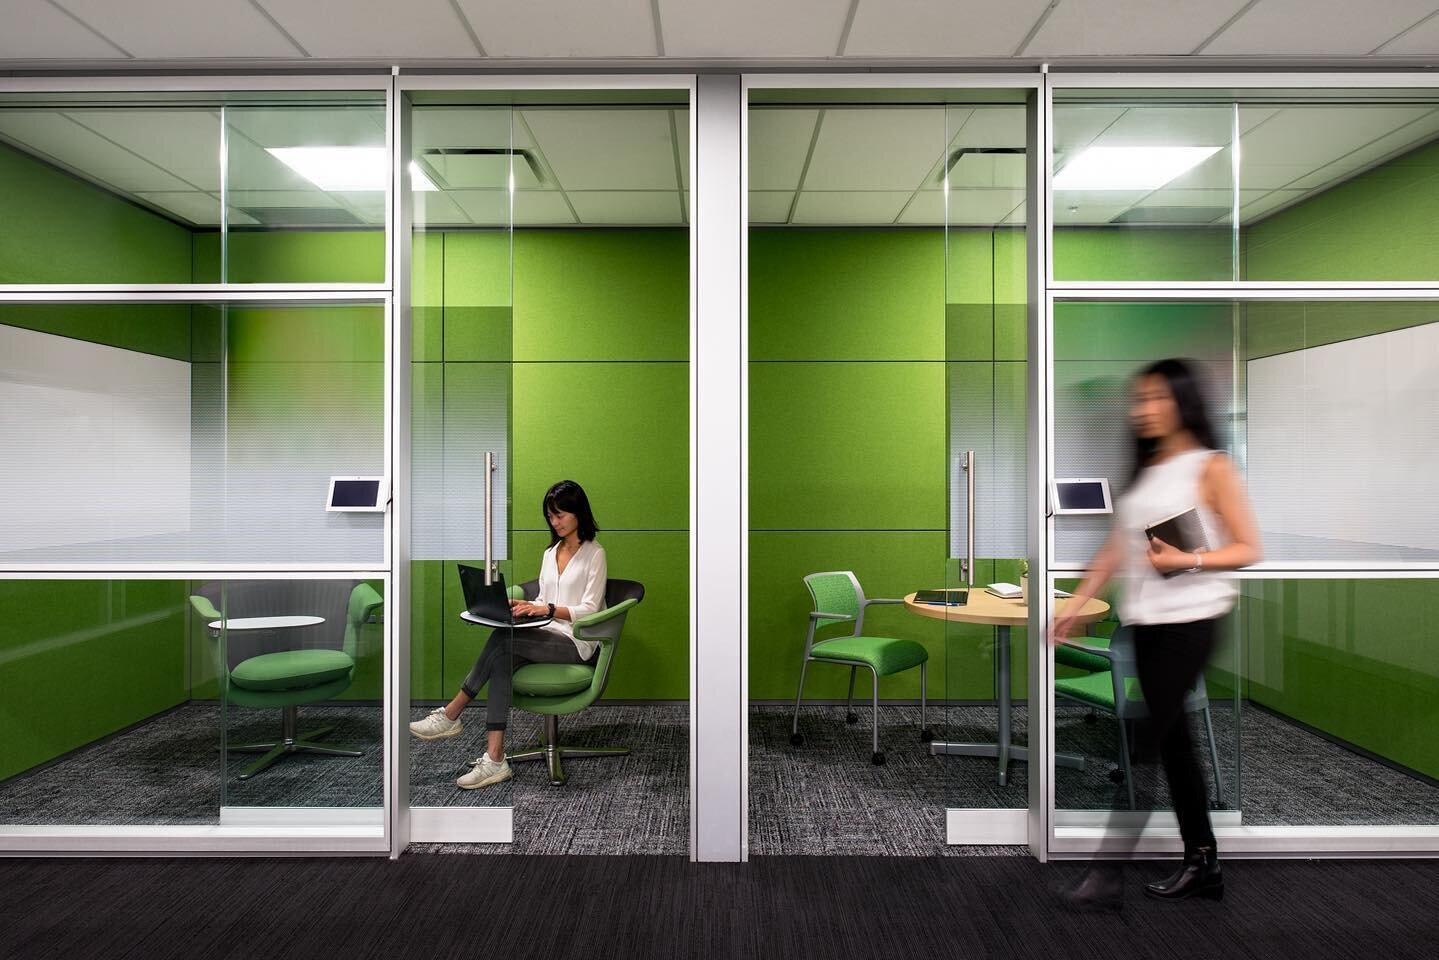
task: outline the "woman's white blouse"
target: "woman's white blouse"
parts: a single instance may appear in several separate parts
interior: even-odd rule
[[[555,555],[559,543],[544,552],[538,581],[539,592],[535,602],[569,608],[571,620],[556,619],[541,629],[560,634],[572,640],[581,658],[588,659],[599,646],[598,642],[576,639],[573,634],[573,622],[605,608],[607,565],[605,551],[595,540],[582,542],[562,573],[558,569]]]

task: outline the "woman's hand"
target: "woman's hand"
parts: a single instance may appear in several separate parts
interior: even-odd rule
[[[1147,556],[1155,570],[1162,575],[1171,572],[1190,569],[1197,564],[1196,554],[1180,550],[1157,537],[1150,537]]]
[[[1073,635],[1075,626],[1075,618],[1071,615],[1060,615],[1052,622],[1049,639],[1051,645],[1056,647]]]
[[[524,601],[512,601],[512,612],[518,616],[525,616],[548,615],[549,609],[548,604],[541,604]]]

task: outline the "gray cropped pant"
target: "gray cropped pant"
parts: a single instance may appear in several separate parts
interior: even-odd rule
[[[572,639],[560,633],[539,628],[513,630],[500,628],[493,630],[474,666],[460,687],[473,700],[488,681],[489,694],[486,704],[486,730],[504,730],[507,726],[507,719],[512,697],[512,674],[521,667],[533,663],[587,663],[580,655]]]

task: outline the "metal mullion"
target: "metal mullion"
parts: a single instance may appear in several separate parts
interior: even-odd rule
[[[998,89],[1017,90],[1036,90],[1042,87],[1041,74],[1027,67],[1023,72],[987,73],[921,72],[899,73],[759,73],[746,75],[746,92],[757,90],[819,89],[842,91],[859,91],[913,88],[932,90]]]
[[[486,92],[491,91],[570,92],[632,90],[694,90],[694,75],[682,73],[644,74],[608,74],[579,76],[562,74],[508,75],[484,74],[435,74],[396,68],[397,92],[427,91]]]
[[[370,75],[287,74],[270,76],[217,75],[204,73],[155,75],[121,75],[0,78],[0,93],[167,93],[294,92],[313,93],[369,91],[383,97],[387,86],[390,68],[378,68]]]
[[[1224,89],[1262,92],[1267,89],[1323,89],[1330,88],[1347,90],[1382,89],[1439,89],[1439,76],[1422,72],[1328,71],[1315,70],[1284,73],[1224,72],[1157,73],[1153,72],[1059,72],[1052,75],[1051,84],[1056,89],[1149,89],[1153,90]]]
[[[73,302],[113,303],[158,302],[208,303],[311,303],[315,302],[382,303],[389,293],[389,288],[375,285],[336,286],[329,285],[126,285],[75,284],[71,285],[0,285],[0,302],[26,303]]]

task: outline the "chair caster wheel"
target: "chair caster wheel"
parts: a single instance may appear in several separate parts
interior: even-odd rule
[[[933,733],[931,729],[926,728],[921,730],[920,735],[920,740],[923,742],[933,742]]]
[[[1110,771],[1108,775],[1110,781],[1116,784],[1121,784],[1125,782],[1125,773],[1123,769],[1116,768],[1116,769]]]
[[[877,766],[885,765],[885,754],[881,751],[872,754],[872,763]]]
[[[848,713],[846,716],[846,724],[856,724],[859,719],[857,715],[853,713]]]
[[[1098,724],[1097,715],[1091,712],[1086,714],[1084,718],[1084,723],[1091,725]]]
[[[796,747],[803,746],[805,739],[802,733],[793,733],[790,738],[791,745]]]

